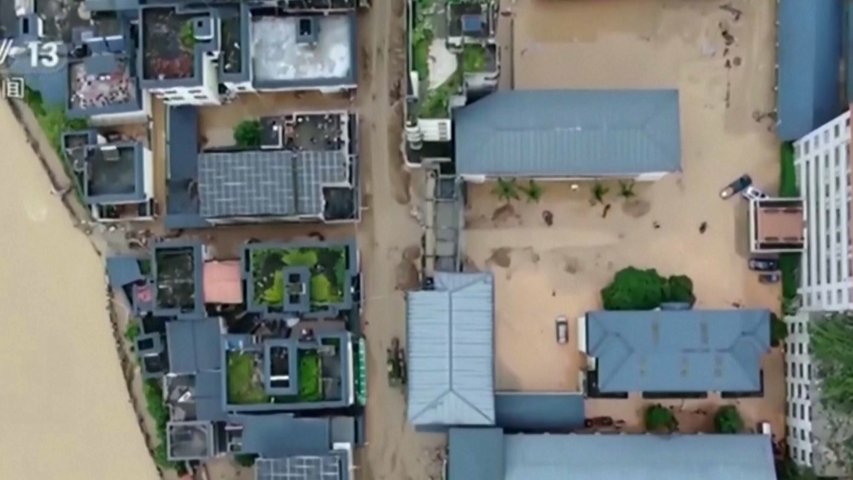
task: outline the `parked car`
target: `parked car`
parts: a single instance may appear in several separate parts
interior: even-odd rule
[[[752,178],[748,175],[745,174],[730,183],[720,191],[720,197],[724,199],[730,198],[730,197],[743,191],[752,184]]]
[[[741,195],[748,200],[755,200],[764,199],[769,196],[761,190],[751,185],[741,192]]]
[[[773,284],[778,283],[781,279],[780,273],[776,272],[770,273],[764,273],[759,275],[759,282],[763,284]]]
[[[771,258],[766,258],[754,257],[750,258],[748,263],[749,269],[756,271],[763,271],[770,272],[779,270],[779,260]]]
[[[556,325],[556,337],[559,344],[566,344],[568,341],[568,323],[567,319],[563,314],[557,317],[555,325]]]

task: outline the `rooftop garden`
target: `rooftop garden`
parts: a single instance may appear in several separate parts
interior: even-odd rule
[[[272,248],[252,249],[250,254],[251,274],[254,290],[254,301],[258,304],[276,308],[283,308],[285,295],[304,295],[305,285],[285,281],[283,268],[288,267],[306,267],[310,273],[310,281],[307,287],[312,311],[320,311],[331,305],[341,303],[344,298],[348,261],[346,247],[292,248]]]
[[[299,394],[295,396],[271,396],[266,393],[262,370],[262,356],[249,352],[228,352],[226,356],[227,360],[227,387],[228,403],[234,405],[278,403],[315,402],[323,400],[321,357],[315,350],[305,349],[298,349],[298,370]]]
[[[195,277],[194,251],[192,247],[157,249],[155,254],[157,301],[159,307],[170,309],[193,309],[195,305],[196,288]]]

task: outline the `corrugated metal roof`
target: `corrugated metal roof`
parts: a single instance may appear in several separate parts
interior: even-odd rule
[[[781,140],[797,140],[841,113],[839,79],[839,67],[842,55],[842,5],[840,0],[779,0],[777,11],[777,57],[778,71],[777,108],[778,118],[777,133]]]
[[[457,111],[454,118],[456,145],[455,163],[458,174],[498,176],[610,176],[679,171],[681,167],[679,96],[677,90],[516,90],[495,93]]]
[[[645,480],[776,480],[770,436],[764,435],[691,435],[677,436],[635,435],[505,435],[504,439],[505,475],[503,480],[563,480],[567,478],[574,480],[609,480],[620,479]]]
[[[194,396],[196,416],[197,420],[212,421],[225,421],[227,416],[223,408],[223,384],[221,371],[203,371],[195,374]]]
[[[501,428],[451,428],[448,436],[449,459],[447,480],[502,480],[504,476],[504,435]]]
[[[179,374],[190,374],[202,371],[217,370],[221,365],[221,330],[219,318],[205,318],[207,319],[175,320],[166,323],[166,332],[168,348],[170,373]]]
[[[579,428],[583,428],[585,419],[584,395],[580,393],[518,392],[497,392],[495,396],[496,412],[496,425],[508,431],[530,433],[572,431]]]
[[[494,396],[494,371],[493,278],[490,273],[438,273],[435,277],[435,290],[410,292],[407,296],[408,388],[408,420],[415,425],[493,425],[495,419]]]
[[[282,150],[268,151],[204,152],[199,155],[198,182],[200,213],[203,217],[320,215],[324,209],[323,186],[351,186],[349,175],[350,160],[346,153],[337,151],[302,152],[298,153]]]
[[[597,358],[598,390],[602,392],[696,392],[719,391],[759,391],[761,387],[761,358],[770,348],[770,312],[766,310],[726,310],[597,311],[588,313],[586,330],[589,355]]]

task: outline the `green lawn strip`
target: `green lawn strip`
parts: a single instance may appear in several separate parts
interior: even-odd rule
[[[322,400],[321,381],[321,371],[320,358],[316,351],[310,350],[299,350],[299,400],[307,402],[314,402]]]
[[[166,434],[167,424],[169,420],[168,410],[164,402],[162,390],[160,384],[155,380],[148,380],[143,383],[143,392],[145,399],[147,409],[155,423],[158,444],[154,451],[154,459],[157,465],[165,469],[174,469],[179,468],[177,464],[168,460],[167,443]]]
[[[782,143],[781,150],[781,159],[780,178],[779,197],[796,198],[800,196],[799,190],[797,186],[796,175],[796,168],[794,162],[794,150],[793,146],[790,142]]]

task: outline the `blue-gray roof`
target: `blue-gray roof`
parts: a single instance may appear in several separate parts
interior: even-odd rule
[[[586,320],[587,353],[596,358],[598,390],[602,392],[660,392],[761,391],[761,359],[770,348],[770,312],[766,310],[735,309],[726,310],[597,311],[587,313]]]
[[[254,454],[267,458],[276,458],[299,455],[323,455],[329,452],[331,447],[330,440],[330,423],[328,418],[297,418],[289,414],[274,414],[270,415],[241,415],[229,417],[230,422],[243,424],[242,441],[242,452],[248,454]]]
[[[199,215],[199,203],[191,188],[196,182],[198,167],[198,145],[199,115],[198,108],[194,106],[174,106],[167,109],[167,160],[168,170],[166,208],[164,222],[166,227],[172,229],[195,228],[203,228],[211,225]]]
[[[501,428],[451,428],[449,432],[448,443],[450,453],[449,459],[447,480],[502,480],[504,476],[504,434]]]
[[[494,371],[493,278],[491,273],[436,273],[434,290],[407,292],[408,389],[408,420],[415,425],[493,425],[495,418],[494,395]]]
[[[584,427],[585,417],[584,395],[580,393],[538,392],[497,392],[495,396],[496,416],[496,425],[507,431],[532,433],[570,431]]]
[[[508,435],[504,436],[505,480],[611,480],[620,479],[645,480],[776,480],[770,436],[765,435],[689,435],[679,436],[631,435],[553,435]]]
[[[177,374],[190,374],[202,371],[218,370],[221,365],[221,327],[219,318],[205,318],[207,319],[177,320],[167,322],[166,329],[170,369],[170,373]]]
[[[130,256],[113,256],[106,259],[106,267],[109,280],[111,287],[118,290],[136,282],[145,279],[142,275],[138,259]]]
[[[563,177],[635,175],[643,173],[680,171],[681,165],[681,152],[678,90],[514,90],[494,93],[456,112],[454,119],[456,145],[455,158],[457,172],[462,175]]]
[[[225,421],[227,416],[223,408],[223,392],[222,377],[223,373],[220,371],[203,371],[195,374],[195,383],[194,396],[196,416],[197,420],[214,421]]]
[[[343,450],[333,450],[324,455],[300,456],[291,456],[282,458],[264,459],[258,459],[255,464],[255,480],[346,480],[350,479],[349,468],[349,453]]]
[[[777,10],[777,59],[778,71],[777,108],[778,118],[777,133],[780,139],[789,141],[798,139],[838,115],[842,110],[840,102],[838,85],[842,46],[842,2],[838,0],[779,0]]]

